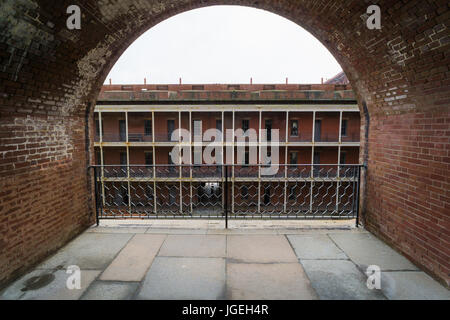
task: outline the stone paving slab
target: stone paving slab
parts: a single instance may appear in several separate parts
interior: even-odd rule
[[[80,270],[81,276],[81,289],[68,289],[66,284],[68,279],[72,274],[66,273],[66,270],[35,270],[21,278],[15,282],[1,293],[0,294],[0,300],[75,300],[79,299],[84,292],[100,273],[100,270]]]
[[[385,298],[381,291],[376,289],[372,290],[368,289],[366,283],[367,279],[356,267],[351,261],[345,260],[301,260],[302,265],[310,280],[312,285],[320,299],[327,300],[384,300]]]
[[[297,263],[252,264],[242,263],[227,263],[227,299],[250,300],[294,300],[317,299],[315,292],[301,265]]]
[[[192,229],[180,228],[180,221],[172,226],[157,225],[149,229],[144,225],[130,223],[119,227],[103,227],[83,233],[31,272],[0,292],[0,299],[144,299],[227,299],[225,281],[229,284],[228,296],[232,299],[292,299],[302,299],[301,294],[307,295],[308,290],[304,277],[305,271],[313,289],[321,299],[450,299],[448,290],[423,272],[419,271],[405,258],[363,229],[340,229],[315,228],[293,229],[252,228],[253,222],[249,221],[240,229],[219,230],[218,224],[208,224],[206,229]],[[365,268],[372,263],[382,267],[382,290],[368,290],[366,284]],[[82,268],[82,290],[68,290],[65,283],[70,275],[66,273],[66,267],[73,264]],[[160,251],[169,238],[173,239],[166,246],[168,256],[155,255],[159,244]],[[346,260],[336,248],[343,251],[351,260]],[[99,280],[105,268],[104,276],[107,280]],[[336,249],[326,239],[327,234]],[[156,241],[147,242],[148,239],[160,239]],[[26,287],[33,290],[21,291]]]
[[[418,300],[450,300],[450,291],[422,271],[408,271],[404,272],[395,271],[391,272],[381,272],[381,290],[388,299],[395,300],[407,300],[411,299]]]
[[[330,233],[329,235],[332,239],[347,255],[354,262],[364,271],[369,265],[375,265],[379,266],[381,270],[420,270],[408,260],[380,240],[368,233],[344,233],[338,234]]]
[[[161,256],[194,257],[225,257],[226,243],[226,237],[223,235],[168,235],[167,238],[162,246],[158,255]]]
[[[336,246],[334,242],[325,234],[320,234],[318,235],[288,235],[287,237],[293,248],[296,254],[299,259],[349,259],[344,252]]]
[[[100,280],[132,281],[142,281],[153,260],[167,236],[166,235],[140,234],[136,234],[120,252],[117,256],[101,275]]]
[[[90,269],[103,270],[114,258],[117,254],[133,236],[133,234],[126,234],[118,233],[114,234],[92,233],[83,233],[78,237],[60,250],[53,256],[37,267],[39,269],[52,269],[56,267],[61,266],[66,268],[70,265],[76,265],[81,269]]]
[[[231,235],[227,237],[227,257],[233,261],[231,262],[257,262],[261,263],[276,262],[297,262],[297,258],[294,253],[287,240],[284,236],[274,235]]]
[[[81,300],[128,300],[132,299],[139,285],[139,282],[121,282],[99,281],[94,281],[91,285],[86,291],[81,298]]]
[[[213,300],[225,298],[225,259],[221,258],[188,258],[166,257],[156,257],[147,275],[137,296],[137,299],[179,299],[184,300],[188,299],[199,300]]]

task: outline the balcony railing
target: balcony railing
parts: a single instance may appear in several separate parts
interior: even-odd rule
[[[128,136],[128,141],[131,142],[153,142],[152,135],[147,135],[140,133],[129,133]]]
[[[155,133],[155,142],[178,142],[180,137],[176,136],[172,138],[172,134],[170,133]]]
[[[317,142],[338,142],[339,140],[339,134],[337,133],[322,133],[320,136],[316,135],[314,137],[314,141]]]
[[[147,135],[139,133],[128,133],[128,142],[152,142],[153,139],[152,135]],[[126,142],[126,135],[117,133],[105,133],[102,137],[102,142]],[[336,133],[323,133],[320,137],[316,136],[315,138],[315,142],[339,142],[339,135]],[[297,136],[288,136],[288,142],[312,142],[312,134],[301,133]],[[178,142],[179,140],[178,136],[173,138],[167,133],[155,133],[155,142]],[[342,142],[360,142],[360,137],[359,133],[354,133],[352,134],[340,137]],[[206,143],[211,142],[222,142],[222,137],[212,138],[210,142],[203,137],[196,139],[196,137],[192,136],[192,142],[196,142],[199,140]],[[278,142],[285,142],[287,138],[283,135],[280,135]],[[99,143],[100,138],[96,133],[94,136],[94,141]],[[249,138],[245,136],[244,142],[248,142]],[[235,137],[235,143],[239,142],[238,141],[237,137]],[[271,142],[273,140],[266,140],[267,142]],[[268,138],[273,139],[273,136]]]
[[[358,217],[358,210],[360,165],[345,165],[327,164],[307,165],[279,165],[278,169],[270,173],[264,172],[267,166],[259,165],[165,165],[91,166],[94,180],[97,218],[196,218],[232,218],[325,219],[346,219]]]
[[[105,142],[125,142],[126,140],[126,134],[124,133],[105,133],[102,137],[102,141]]]

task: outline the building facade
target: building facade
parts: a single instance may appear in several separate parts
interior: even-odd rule
[[[223,207],[222,179],[224,175],[222,164],[229,164],[231,211],[260,213],[266,209],[271,211],[275,204],[281,205],[286,213],[290,200],[298,201],[307,212],[313,208],[313,197],[320,198],[328,207],[335,204],[338,213],[339,192],[347,165],[358,164],[359,156],[360,114],[350,86],[337,84],[307,85],[252,85],[106,85],[102,88],[95,110],[95,161],[97,165],[105,166],[101,173],[104,206],[108,203],[123,204],[124,210],[135,208],[136,202],[143,211],[157,212],[169,208],[181,212],[193,212],[196,206],[211,204]],[[261,173],[261,165],[277,165],[276,170],[269,174]],[[323,179],[319,190],[315,190],[314,177]],[[182,163],[173,160],[172,151],[185,159]],[[214,162],[204,160],[206,154],[213,156]],[[158,205],[156,198],[165,199],[165,204]],[[296,176],[302,178],[301,183],[295,181]],[[313,180],[305,181],[308,176]],[[114,183],[121,183],[118,188]]]

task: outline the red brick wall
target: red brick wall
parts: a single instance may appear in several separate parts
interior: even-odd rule
[[[369,141],[371,165],[368,170],[368,187],[367,210],[365,218],[367,228],[392,245],[396,246],[412,260],[436,274],[448,275],[450,271],[450,174],[450,110],[438,113],[415,113],[392,116],[381,116],[374,120],[371,127],[373,132]],[[402,152],[398,151],[402,145]]]
[[[86,166],[93,161],[93,134],[92,107],[103,82],[111,68],[127,47],[146,30],[167,18],[184,11],[208,5],[225,3],[221,0],[164,0],[164,6],[154,2],[125,0],[118,6],[110,2],[84,0],[82,30],[69,31],[66,27],[66,9],[73,2],[37,0],[35,6],[30,2],[9,2],[10,21],[0,30],[0,229],[0,285],[23,273],[91,224],[92,206],[91,188],[86,176]],[[344,69],[356,93],[363,121],[368,131],[362,155],[369,168],[363,178],[363,221],[370,231],[389,242],[394,248],[406,254],[430,274],[446,284],[450,285],[449,268],[448,188],[449,166],[449,49],[450,24],[448,1],[394,0],[381,0],[376,3],[381,7],[382,30],[369,30],[362,18],[369,4],[363,1],[352,0],[343,2],[327,0],[311,1],[233,0],[226,3],[254,6],[279,14],[302,26],[326,46]],[[186,92],[186,97],[208,97],[207,93],[194,94]],[[252,96],[238,92],[233,97]]]

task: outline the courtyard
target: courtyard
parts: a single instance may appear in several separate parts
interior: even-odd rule
[[[73,300],[111,299],[126,300],[130,299],[145,300],[174,299],[187,300],[268,300],[342,299],[347,300],[424,299],[450,299],[450,292],[404,257],[362,228],[354,228],[354,221],[230,221],[229,229],[223,229],[223,221],[137,220],[102,221],[99,226],[91,227],[25,275],[0,292],[0,300],[66,299]],[[381,272],[380,289],[368,289],[366,271],[370,265],[378,266]],[[80,288],[68,289],[69,267],[76,265],[81,271]]]

